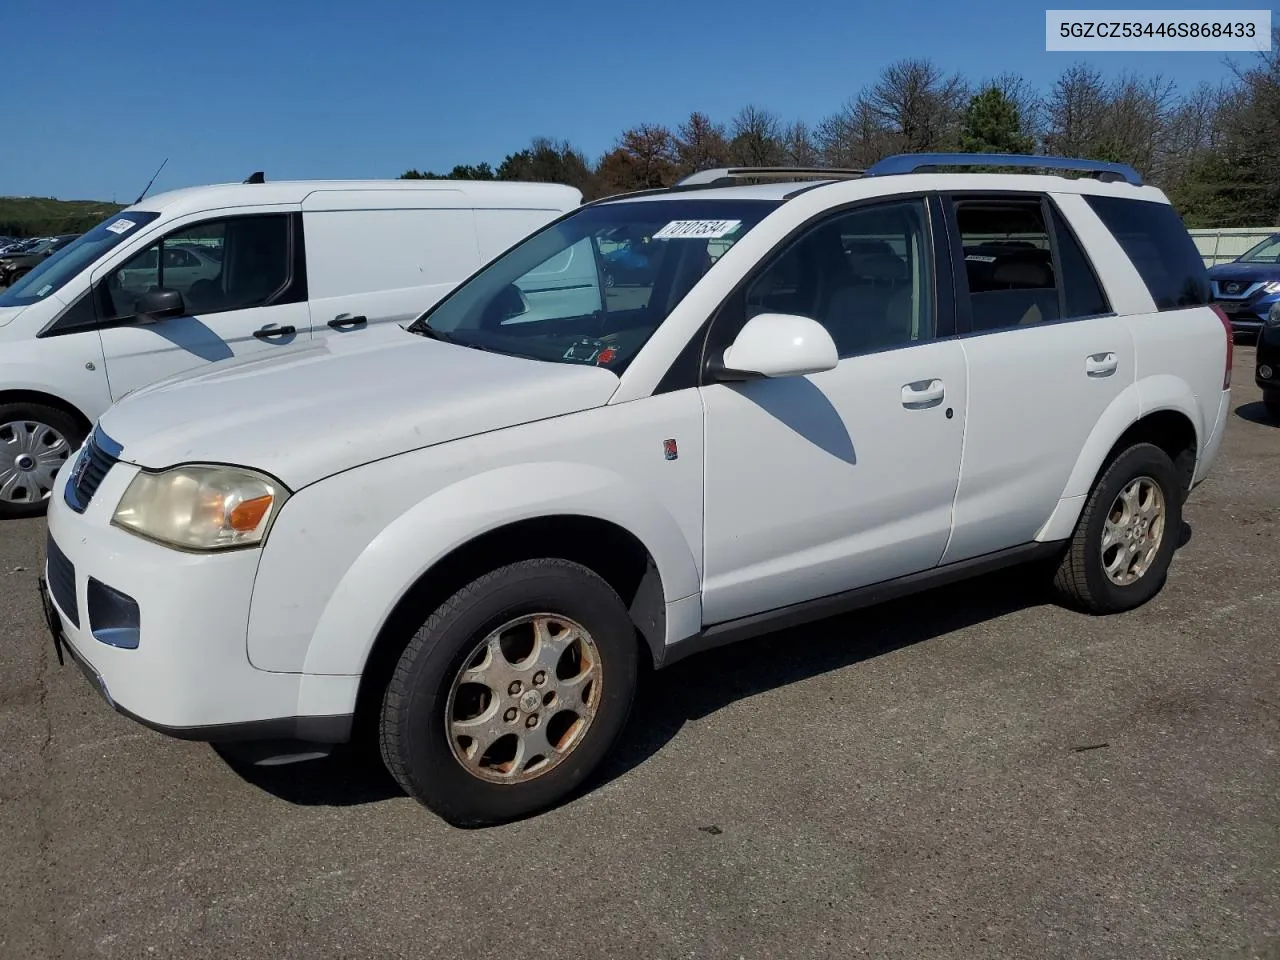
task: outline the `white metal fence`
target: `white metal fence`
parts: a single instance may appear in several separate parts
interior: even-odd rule
[[[1280,228],[1272,227],[1246,228],[1195,229],[1189,231],[1207,267],[1234,260],[1261,241],[1274,234],[1280,232]]]

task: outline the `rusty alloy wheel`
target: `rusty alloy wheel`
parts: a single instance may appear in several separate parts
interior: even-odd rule
[[[589,632],[577,622],[559,614],[539,613],[518,617],[493,630],[474,648],[452,682],[445,712],[446,733],[456,759],[469,773],[481,779],[502,784],[522,783],[547,773],[568,757],[582,740],[593,721],[602,695],[601,657]]]

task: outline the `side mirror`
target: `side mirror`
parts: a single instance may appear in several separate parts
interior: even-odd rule
[[[153,323],[164,319],[186,315],[187,310],[181,293],[177,290],[162,288],[148,291],[140,295],[135,302],[135,312],[137,321],[141,323]]]
[[[763,378],[781,378],[807,375],[834,369],[839,361],[838,350],[829,332],[815,320],[797,315],[764,313],[749,319],[724,355],[722,368],[716,371],[717,379],[730,381]]]

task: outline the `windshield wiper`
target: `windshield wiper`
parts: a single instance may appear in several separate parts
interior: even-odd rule
[[[405,329],[412,333],[442,342],[458,345],[487,352],[495,352],[493,349],[459,337],[454,333],[437,329],[422,321],[416,321]]]

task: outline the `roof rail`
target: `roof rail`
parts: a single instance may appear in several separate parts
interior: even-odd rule
[[[685,188],[689,187],[722,185],[740,179],[775,179],[788,180],[809,177],[828,180],[859,178],[865,173],[860,169],[789,166],[763,166],[759,167],[733,167],[709,169],[696,172],[677,181],[675,187]]]
[[[866,176],[896,175],[916,172],[922,168],[946,166],[956,167],[981,166],[1019,167],[1039,169],[1070,170],[1096,175],[1100,180],[1108,182],[1123,180],[1132,185],[1141,186],[1143,182],[1141,175],[1129,164],[1064,157],[1005,154],[959,153],[919,153],[890,156],[874,164],[865,171]]]

